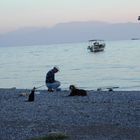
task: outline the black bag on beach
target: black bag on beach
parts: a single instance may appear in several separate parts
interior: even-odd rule
[[[32,102],[33,100],[34,102],[35,94],[34,96],[35,92],[35,87],[34,87],[31,92],[29,96],[28,101]]]

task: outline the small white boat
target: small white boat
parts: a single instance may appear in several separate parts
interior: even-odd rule
[[[89,40],[89,45],[87,49],[91,51],[91,52],[95,52],[104,51],[105,45],[104,40]]]

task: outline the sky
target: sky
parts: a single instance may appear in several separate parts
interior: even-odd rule
[[[11,31],[17,29],[27,27],[51,27],[59,23],[71,22],[76,21],[102,21],[114,23],[131,22],[138,22],[137,18],[140,14],[140,0],[0,0],[0,33],[3,33]]]

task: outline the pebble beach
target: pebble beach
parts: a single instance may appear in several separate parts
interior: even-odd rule
[[[13,88],[9,89],[5,89],[1,88],[0,91],[0,140],[28,140],[32,138],[40,137],[48,135],[51,132],[61,132],[67,135],[69,140],[140,140],[140,91],[92,91],[94,90],[87,91],[88,96],[82,97],[78,96],[68,97],[70,91],[59,91],[50,93],[46,90],[38,90],[35,95],[35,102],[28,102],[28,96],[21,96],[22,93],[30,93],[32,89],[15,89]]]

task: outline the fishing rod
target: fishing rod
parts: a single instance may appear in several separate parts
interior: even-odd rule
[[[38,87],[35,87],[35,89],[38,89],[45,86],[46,85],[42,85]]]

